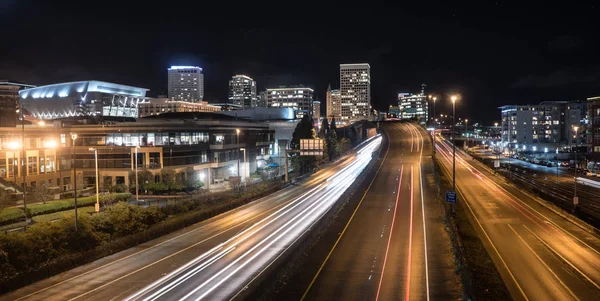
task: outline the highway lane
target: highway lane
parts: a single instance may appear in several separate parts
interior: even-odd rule
[[[505,185],[488,171],[457,148],[456,178],[459,195],[459,206],[465,206],[491,255],[513,297],[517,300],[600,300],[600,238],[585,231],[534,201],[532,196]],[[451,175],[452,165],[452,149],[449,143],[438,136],[437,149],[445,170]]]
[[[382,138],[378,137],[365,144],[355,153],[346,156],[331,166],[315,174],[305,181],[264,198],[174,234],[119,253],[49,279],[44,280],[0,297],[1,300],[110,300],[133,299],[161,299],[170,300],[192,292],[187,299],[203,297],[213,300],[228,299],[236,294],[278,256],[325,212],[351,183],[370,160],[372,153],[379,145]]]
[[[383,126],[389,138],[389,150],[382,166],[355,212],[347,227],[305,293],[304,300],[428,300],[432,297],[439,300],[457,299],[461,297],[461,287],[455,271],[449,240],[443,228],[439,203],[433,198],[432,185],[431,144],[426,132],[419,127],[408,123],[388,123]],[[423,165],[427,173],[425,178],[422,173]],[[424,163],[420,158],[429,158]],[[427,187],[423,189],[423,183],[428,183]]]

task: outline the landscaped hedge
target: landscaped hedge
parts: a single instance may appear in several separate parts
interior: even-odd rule
[[[147,208],[121,203],[111,207],[99,214],[89,217],[85,215],[79,215],[79,232],[74,232],[74,216],[66,217],[55,223],[44,222],[33,226],[23,233],[0,234],[0,293],[6,292],[97,259],[151,240],[240,206],[260,197],[275,192],[280,186],[274,183],[256,185],[245,194],[235,197],[230,193],[203,195],[191,200],[180,201],[162,208],[154,206]],[[168,218],[167,215],[178,214]]]
[[[51,201],[45,204],[32,204],[27,206],[29,217],[63,211],[73,209],[74,207],[74,198],[61,200]],[[0,225],[4,225],[16,222],[24,217],[24,212],[22,208],[6,208],[0,212]],[[96,195],[92,196],[78,198],[78,207],[93,206],[96,202]],[[104,195],[100,197],[113,199],[117,202],[126,200],[131,197],[131,193],[118,193],[114,194]]]

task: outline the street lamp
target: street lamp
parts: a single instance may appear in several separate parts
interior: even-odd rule
[[[244,177],[244,187],[246,187],[246,178],[245,180],[247,172],[246,167],[246,148],[241,148],[239,149],[243,151],[244,167],[244,174],[243,179]],[[238,161],[239,163],[239,160]]]
[[[433,130],[433,153],[435,154],[436,143],[435,136],[436,127],[437,119],[434,117],[436,116],[435,109],[435,105],[437,97],[433,96],[432,98],[430,94],[430,96],[433,101],[433,117],[434,121]]]
[[[240,162],[239,155],[239,151],[238,149],[237,156],[238,160],[237,161],[237,176],[240,177]],[[239,139],[240,129],[236,129],[236,145],[239,145]],[[241,182],[241,177],[240,180]]]
[[[97,214],[100,210],[99,199],[99,182],[98,163],[98,152],[97,148],[89,148],[89,151],[93,151],[95,156],[95,165],[96,185],[96,198],[95,211]]]
[[[138,149],[141,147],[138,145],[136,145],[135,150],[135,178],[136,184],[135,182],[136,190],[136,201],[139,201],[139,197],[138,172]]]
[[[575,154],[576,152],[575,159],[575,166],[574,173],[575,171],[574,184],[574,192],[573,203],[574,207],[576,207],[578,203],[577,190],[577,183],[576,176],[577,178],[578,160],[578,146],[577,144],[578,126],[574,126],[573,128],[575,132]]]
[[[467,150],[469,146],[468,129],[468,119],[465,119],[465,133],[466,145]]]
[[[452,132],[453,152],[453,191],[456,192],[455,171],[456,155],[455,157],[456,152],[455,131],[454,126],[455,128],[455,104],[458,97],[454,94],[451,98],[453,111],[452,120]],[[454,215],[455,211],[455,206],[453,202],[452,207],[452,212]]]
[[[76,164],[75,155],[76,157],[75,148],[75,141],[77,138],[77,134],[73,133],[71,133],[72,143],[72,152],[73,150],[72,157],[73,171],[74,197],[74,201],[75,221],[75,231],[78,231],[78,222],[77,203],[77,181],[76,168]]]
[[[12,162],[13,168],[14,184],[17,185],[16,179],[17,177],[18,169],[17,150],[20,150],[21,146],[19,142],[15,141],[12,141],[8,143],[7,148],[13,150],[13,164]],[[27,210],[25,210],[26,220],[27,218]]]

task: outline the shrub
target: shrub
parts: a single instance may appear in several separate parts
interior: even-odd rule
[[[0,211],[0,225],[5,224],[11,223],[21,218],[25,218],[24,212],[22,209],[14,207],[10,207],[12,208],[6,208]]]

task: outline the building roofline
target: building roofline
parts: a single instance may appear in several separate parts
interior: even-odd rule
[[[167,69],[169,70],[174,70],[191,69],[197,69],[204,70],[201,67],[197,66],[172,66]]]
[[[290,90],[305,89],[310,90],[314,92],[314,89],[307,87],[286,87],[284,88],[267,88],[267,90]]]
[[[347,64],[340,64],[340,67],[345,66],[363,66],[365,65],[369,67],[370,69],[370,64],[368,63],[351,63]]]
[[[25,84],[20,83],[12,82],[5,80],[0,80],[0,85],[5,85],[18,86],[30,88],[34,88],[37,87],[37,86]]]

